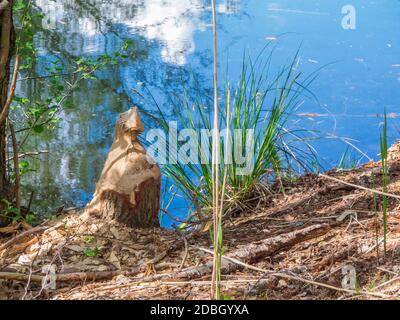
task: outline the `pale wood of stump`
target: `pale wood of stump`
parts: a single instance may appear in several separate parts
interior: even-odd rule
[[[145,228],[159,226],[158,215],[160,198],[161,176],[159,166],[151,159],[147,156],[146,151],[137,139],[137,136],[145,130],[139,116],[137,108],[133,108],[128,111],[120,115],[116,125],[114,142],[110,150],[100,178],[96,186],[96,190],[92,201],[87,207],[85,211],[85,216],[89,218],[94,215],[107,220],[114,220],[131,227]]]

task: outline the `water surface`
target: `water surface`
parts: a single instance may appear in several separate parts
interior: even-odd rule
[[[113,137],[114,122],[117,115],[135,104],[144,109],[151,111],[154,106],[147,98],[141,98],[136,92],[151,92],[161,107],[173,117],[173,112],[168,97],[180,90],[189,77],[196,77],[201,85],[195,88],[197,93],[210,94],[212,86],[212,45],[210,1],[196,0],[52,0],[34,0],[34,10],[44,13],[46,19],[43,25],[37,25],[35,45],[39,50],[39,61],[35,68],[36,75],[45,75],[47,66],[58,57],[67,65],[79,56],[96,57],[105,53],[113,54],[127,38],[133,41],[133,53],[126,63],[105,69],[98,74],[100,81],[90,81],[82,83],[71,99],[73,106],[62,112],[60,126],[51,134],[39,134],[29,146],[33,150],[48,150],[49,154],[40,155],[40,165],[32,163],[38,169],[26,178],[27,190],[35,190],[34,208],[42,212],[56,209],[61,206],[83,206],[90,200]],[[250,0],[217,0],[220,67],[220,79],[235,82],[240,72],[244,52],[255,57],[270,40],[275,45],[276,68],[289,61],[301,45],[297,68],[306,74],[323,67],[311,89],[318,99],[304,99],[300,109],[290,120],[297,125],[322,132],[327,138],[313,143],[325,168],[335,166],[349,145],[334,137],[346,137],[367,156],[352,151],[354,161],[366,162],[370,158],[376,158],[379,150],[379,127],[382,121],[381,115],[385,109],[395,117],[400,105],[400,2],[392,0],[369,1],[353,0],[357,18],[355,31],[342,28],[342,1],[280,0],[276,1]],[[46,95],[46,84],[35,80],[19,82],[19,93],[33,99]],[[389,121],[390,142],[399,135],[396,117]],[[164,224],[169,225],[172,221],[165,219]]]

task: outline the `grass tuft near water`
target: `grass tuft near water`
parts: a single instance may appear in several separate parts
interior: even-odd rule
[[[268,194],[271,182],[279,179],[294,168],[308,169],[312,155],[299,147],[299,143],[304,141],[303,135],[307,130],[290,129],[288,118],[299,106],[305,96],[309,92],[308,87],[315,78],[315,74],[304,77],[297,69],[298,54],[272,77],[270,73],[273,51],[268,54],[262,54],[253,62],[249,58],[243,63],[241,75],[237,82],[228,88],[228,83],[219,106],[219,127],[226,134],[221,134],[219,146],[219,189],[224,192],[224,204],[223,215],[229,215],[245,211],[263,199]],[[213,208],[213,167],[211,161],[207,163],[167,164],[163,166],[164,175],[179,189],[179,193],[191,202],[194,211],[189,222],[206,220],[211,217]],[[212,100],[202,96],[190,97],[184,87],[182,92],[174,102],[178,117],[177,122],[186,128],[193,129],[200,134],[200,130],[205,129],[211,132],[214,126],[212,116]],[[151,117],[168,133],[170,119],[158,108],[159,115]],[[212,154],[212,134],[205,147],[199,144],[197,151],[201,159]],[[164,141],[166,149],[170,148],[168,141]],[[225,127],[229,124],[229,130]]]

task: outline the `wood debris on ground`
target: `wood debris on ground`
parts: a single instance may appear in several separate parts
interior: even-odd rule
[[[327,176],[345,181],[346,184],[310,174],[305,175],[292,182],[284,182],[285,192],[276,192],[263,207],[225,221],[224,234],[224,250],[222,286],[224,296],[235,299],[399,299],[400,292],[400,200],[394,197],[389,198],[389,206],[387,252],[384,256],[382,241],[382,215],[379,204],[382,196],[376,195],[377,209],[374,204],[374,193],[351,185],[379,190],[380,164],[372,162],[353,170],[328,172]],[[210,242],[208,233],[195,232],[184,234],[177,231],[161,229],[134,229],[95,218],[86,221],[76,212],[70,212],[33,229],[23,224],[0,229],[0,299],[208,299],[211,276]],[[400,195],[400,165],[397,147],[391,149],[389,194]],[[345,286],[346,270],[353,270],[357,281],[351,287]]]

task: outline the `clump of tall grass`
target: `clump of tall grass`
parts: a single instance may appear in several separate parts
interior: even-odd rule
[[[224,90],[224,97],[220,103],[218,118],[218,127],[224,130],[229,123],[228,138],[220,137],[218,157],[220,161],[218,172],[220,193],[223,187],[224,198],[223,215],[247,211],[268,194],[271,182],[281,177],[282,173],[293,168],[295,164],[307,169],[310,153],[303,151],[297,144],[303,140],[301,129],[290,130],[287,126],[289,117],[301,102],[314,78],[314,74],[304,78],[296,68],[298,58],[297,53],[289,64],[283,67],[271,78],[270,73],[272,52],[263,60],[260,55],[255,62],[243,63],[241,74],[237,84]],[[213,178],[214,178],[212,161],[205,163],[194,164],[170,163],[163,166],[163,172],[180,190],[182,194],[192,201],[195,208],[192,219],[205,220],[213,214]],[[178,123],[185,127],[199,132],[203,129],[212,131],[214,127],[212,110],[212,100],[205,97],[190,97],[184,88],[182,93],[174,102],[178,117]],[[168,120],[159,107],[159,117],[153,117],[165,131],[169,131]],[[243,167],[238,160],[235,153],[239,153],[251,166],[243,175]],[[213,144],[210,139],[207,150],[211,155]],[[204,157],[204,149],[199,144],[198,153]],[[245,144],[251,140],[251,146]]]

